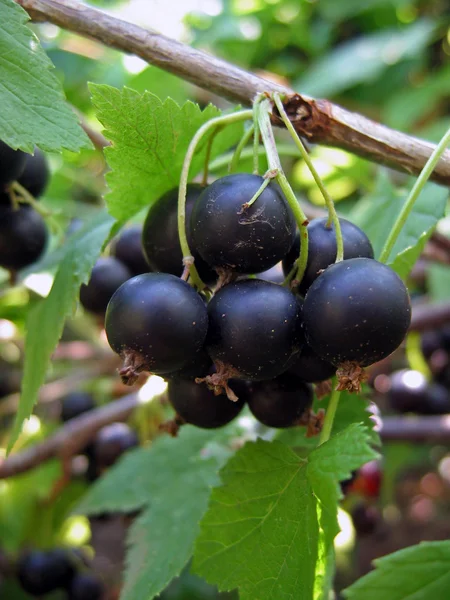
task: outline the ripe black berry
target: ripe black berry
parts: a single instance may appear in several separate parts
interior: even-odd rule
[[[144,256],[142,245],[142,225],[133,225],[124,230],[116,240],[112,243],[111,253],[120,261],[127,266],[133,276],[148,272],[151,270]]]
[[[30,206],[22,205],[15,211],[11,205],[0,205],[0,266],[6,269],[13,270],[18,270],[34,263],[41,255],[45,249],[48,237],[48,231],[44,219]]]
[[[78,416],[93,409],[95,405],[93,398],[90,393],[78,391],[76,392],[71,392],[64,397],[62,401],[61,418],[63,422],[65,422]]]
[[[24,169],[27,156],[27,154],[19,150],[14,150],[2,141],[0,141],[0,187],[18,179]]]
[[[68,600],[99,600],[102,598],[104,591],[104,587],[100,580],[92,573],[78,573],[73,579],[68,590]]]
[[[184,367],[203,346],[208,328],[208,318],[205,304],[201,297],[185,282],[173,275],[157,273],[149,273],[134,277],[123,284],[112,297],[106,312],[105,329],[111,348],[124,359],[124,367],[121,372],[123,380],[129,383],[134,381],[138,372],[146,370],[159,374],[172,372]]]
[[[240,173],[223,177],[214,182],[204,190],[195,203],[191,217],[191,227],[194,244],[202,258],[212,267],[232,270],[241,273],[257,273],[270,268],[282,259],[291,248],[295,237],[295,219],[279,187],[274,183],[270,183],[256,201],[246,209],[245,205],[259,189],[264,180],[260,176]]]
[[[122,454],[129,449],[138,446],[139,442],[136,434],[129,426],[124,423],[113,423],[100,429],[93,441],[92,452],[92,456],[98,468],[102,469],[110,466],[115,463]]]
[[[274,266],[267,270],[257,274],[256,278],[282,285],[285,279],[281,261]]]
[[[50,172],[47,160],[45,154],[39,149],[35,147],[34,155],[26,155],[26,160],[24,169],[17,181],[35,198],[39,197],[46,189],[50,176]]]
[[[307,266],[301,283],[299,287],[299,292],[304,295],[315,279],[319,276],[320,272],[335,262],[337,250],[336,237],[334,224],[327,228],[327,218],[319,218],[311,221],[308,226],[308,255]],[[362,257],[373,258],[374,254],[372,246],[367,236],[359,227],[344,219],[339,219],[344,247],[344,259],[348,259]],[[289,252],[283,260],[283,269],[286,276],[291,270],[295,261],[299,257],[300,247],[300,237],[297,232],[294,244]]]
[[[205,385],[185,380],[174,380],[169,382],[168,389],[168,399],[178,415],[186,422],[201,428],[216,428],[224,426],[233,420],[241,411],[245,403],[245,399],[248,393],[246,381],[231,380],[230,384],[239,399],[235,402],[230,401],[225,394],[216,395]]]
[[[203,349],[196,353],[192,359],[180,369],[171,373],[164,374],[164,379],[180,379],[193,381],[196,378],[201,378],[206,376],[211,370],[213,366],[211,359],[205,350]]]
[[[376,507],[363,504],[358,504],[351,510],[351,516],[355,530],[358,536],[365,536],[374,533],[381,523],[381,517],[379,512]]]
[[[108,303],[116,290],[126,281],[131,278],[131,274],[128,268],[120,261],[113,257],[103,257],[98,259],[94,266],[88,283],[81,286],[80,291],[80,302],[85,309],[96,314],[104,314],[106,310]]]
[[[303,312],[307,341],[315,352],[323,359],[337,365],[347,362],[354,362],[361,366],[367,366],[388,356],[400,345],[409,327],[411,316],[411,307],[407,290],[403,283],[393,270],[383,264],[369,258],[356,258],[337,263],[327,268],[325,272],[316,279],[306,294]]]
[[[74,575],[75,571],[68,552],[61,549],[56,549],[48,551],[31,551],[21,557],[18,562],[17,567],[18,578],[23,589],[27,592],[33,595],[39,596],[67,586],[70,582]]]
[[[178,187],[166,193],[150,207],[144,225],[142,235],[142,245],[146,259],[152,270],[156,272],[162,272],[180,276],[183,271],[182,261],[183,257],[179,241],[177,217],[178,195]],[[195,264],[200,276],[205,283],[215,283],[217,275],[200,257],[196,249],[191,235],[190,218],[194,203],[204,188],[197,184],[189,184],[187,188],[185,212],[186,233],[189,246],[195,260]]]
[[[308,344],[304,344],[302,349],[295,359],[292,365],[289,369],[289,372],[309,383],[318,383],[326,380],[332,377],[336,372],[336,367],[330,363],[324,360],[317,355]]]
[[[393,373],[390,378],[390,386],[387,395],[391,408],[396,411],[401,413],[410,412],[422,412],[422,409],[425,404],[428,383],[424,375],[418,371],[405,369]]]
[[[251,383],[251,389],[248,399],[249,408],[257,420],[269,427],[282,428],[291,427],[301,423],[301,418],[312,405],[313,397],[312,387],[301,379],[289,373],[285,373],[271,380]]]
[[[295,353],[299,351],[303,341],[300,334],[301,328],[301,305],[294,295],[287,289],[275,284],[255,279],[250,279],[229,284],[222,288],[208,304],[208,313],[210,321],[207,342],[207,351],[215,362],[224,364],[232,368],[243,378],[258,380],[270,379],[280,374],[289,367]]]

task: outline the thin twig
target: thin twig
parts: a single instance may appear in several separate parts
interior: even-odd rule
[[[104,426],[114,422],[127,420],[139,403],[137,394],[131,394],[106,405],[83,414],[69,421],[55,433],[42,442],[29,447],[0,461],[0,479],[4,479],[27,471],[52,458],[59,458],[66,460],[82,450],[94,436],[97,431]]]
[[[16,0],[36,21],[48,21],[61,27],[109,46],[140,57],[148,62],[212,92],[249,106],[257,94],[265,92],[278,92],[289,96],[285,109],[297,132],[312,142],[342,148],[373,161],[413,174],[419,174],[434,149],[435,145],[391,129],[325,100],[317,100],[308,96],[298,94],[272,81],[266,80],[213,56],[178,42],[156,32],[131,24],[72,0]],[[446,185],[450,185],[450,151],[446,151],[433,172],[431,179]],[[281,119],[275,119],[278,125],[282,125]]]

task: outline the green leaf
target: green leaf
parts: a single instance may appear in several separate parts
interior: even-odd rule
[[[185,153],[192,138],[202,124],[222,113],[211,104],[202,111],[199,106],[189,101],[181,107],[169,97],[163,102],[156,96],[148,92],[141,94],[127,88],[120,90],[104,85],[91,85],[92,97],[98,118],[105,128],[104,134],[112,142],[112,146],[105,149],[106,158],[111,169],[106,178],[111,191],[105,196],[110,213],[119,220],[126,221],[143,208],[149,206],[168,190],[178,186]],[[211,159],[237,143],[243,132],[243,125],[238,123],[223,129],[213,140]],[[210,136],[206,136],[192,162],[190,175],[194,176],[204,165],[207,142]]]
[[[127,555],[127,567],[121,600],[149,600],[159,593],[182,569],[191,556],[194,542],[199,530],[199,521],[206,510],[212,484],[217,484],[217,472],[224,460],[224,456],[212,451],[205,451],[205,444],[214,436],[211,432],[196,429],[185,425],[176,439],[165,436],[160,437],[150,447],[132,451],[126,456],[90,489],[76,511],[90,514],[106,511],[127,511],[145,508],[131,528],[128,537],[129,551]]]
[[[197,540],[193,565],[194,571],[211,583],[217,584],[220,590],[230,590],[238,586],[241,600],[292,599],[312,600],[314,593],[314,583],[317,564],[325,560],[338,530],[337,522],[338,480],[348,478],[352,471],[376,456],[367,443],[367,435],[364,427],[353,425],[310,453],[307,458],[301,458],[289,448],[278,441],[270,442],[259,440],[247,444],[232,457],[221,472],[222,486],[213,490],[208,511],[201,522],[201,532]]]
[[[351,424],[358,423],[365,426],[369,440],[372,445],[380,445],[380,441],[378,433],[374,429],[375,423],[371,416],[369,409],[370,403],[363,395],[357,395],[346,392],[341,392],[337,411],[333,422],[332,437],[344,430]],[[319,441],[319,436],[306,437],[306,429],[303,427],[295,427],[277,431],[276,435],[276,439],[290,446],[298,448],[313,448],[317,446]],[[329,402],[330,395],[320,400],[314,399],[313,409],[316,413],[321,408],[326,410]]]
[[[376,569],[363,577],[344,591],[344,596],[349,599],[362,600],[378,600],[383,597],[392,600],[448,600],[450,585],[450,540],[434,542],[423,542],[418,545],[404,549],[374,561]]]
[[[395,269],[403,278],[407,275],[439,220],[444,216],[448,195],[447,189],[429,182],[423,189],[414,206],[395,244],[387,263]],[[392,226],[403,206],[406,198],[405,192],[400,192],[394,187],[385,171],[380,171],[373,193],[358,203],[349,218],[366,232],[374,248],[375,258],[379,256]]]
[[[59,151],[64,148],[76,152],[82,148],[91,146],[88,138],[80,126],[74,113],[66,102],[60,83],[52,70],[53,65],[46,55],[34,33],[26,26],[29,16],[14,0],[0,0],[0,106],[0,139],[13,147],[32,153],[36,144],[45,151]]]
[[[338,46],[311,66],[303,76],[295,83],[294,88],[302,93],[325,97],[338,94],[358,84],[374,81],[390,66],[420,54],[429,42],[435,29],[435,24],[428,20],[422,19],[407,27],[395,29],[386,29],[367,34],[343,43]]]
[[[10,451],[20,433],[24,419],[29,418],[37,398],[40,386],[44,383],[51,356],[61,336],[65,320],[74,311],[81,283],[87,282],[93,266],[99,255],[102,245],[108,234],[113,222],[111,217],[102,211],[89,225],[72,236],[66,246],[64,255],[57,272],[49,295],[37,303],[29,312],[26,325],[25,355],[20,403],[9,441],[8,451]]]

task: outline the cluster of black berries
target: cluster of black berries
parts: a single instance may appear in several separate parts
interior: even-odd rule
[[[216,292],[209,302],[181,278],[182,260],[176,224],[177,189],[168,193],[150,208],[144,227],[142,242],[146,258],[154,272],[139,275],[128,280],[115,292],[107,308],[105,323],[106,332],[111,348],[123,358],[122,380],[132,384],[140,371],[148,371],[170,379],[169,398],[181,419],[202,427],[216,427],[231,421],[246,400],[257,418],[268,426],[285,427],[304,422],[304,414],[313,401],[310,383],[326,380],[338,370],[341,388],[358,390],[363,368],[387,356],[402,342],[410,322],[410,300],[404,284],[390,268],[374,260],[370,242],[361,230],[347,221],[341,220],[345,260],[336,264],[336,240],[334,228],[328,226],[326,219],[313,220],[308,226],[309,248],[306,272],[299,289],[293,290],[253,276],[283,261],[285,272],[289,272],[298,255],[300,244],[293,215],[281,190],[274,182],[269,183],[255,201],[251,201],[263,182],[262,176],[236,173],[219,179],[207,187],[188,186],[186,212],[188,241],[201,277],[212,286],[219,276]],[[199,387],[199,381],[204,381],[208,387]]]
[[[85,557],[78,551],[69,549],[58,548],[50,550],[34,550],[24,553],[19,559],[17,565],[17,577],[23,589],[31,595],[40,597],[60,589],[66,590],[68,600],[101,600],[104,594],[104,585],[88,568],[85,562]]]
[[[35,262],[42,254],[47,244],[48,232],[45,222],[39,213],[28,204],[22,202],[15,206],[11,199],[10,187],[12,182],[16,181],[22,185],[34,198],[38,198],[44,191],[49,179],[49,170],[46,158],[37,147],[32,156],[19,150],[14,150],[0,140],[0,266],[10,271],[15,272]]]
[[[88,481],[93,481],[99,477],[103,472],[114,464],[126,451],[139,445],[139,441],[135,432],[125,423],[116,422],[105,426],[99,430],[90,444],[83,450],[88,460],[88,464],[86,474]],[[92,395],[87,392],[77,391],[69,394],[63,398],[61,409],[61,418],[64,423],[83,414],[95,408],[95,404]]]

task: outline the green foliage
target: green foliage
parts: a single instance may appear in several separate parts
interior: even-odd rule
[[[113,220],[101,211],[90,224],[72,237],[65,247],[64,255],[61,261],[48,297],[41,300],[29,312],[26,325],[25,352],[25,360],[20,403],[10,436],[8,450],[12,448],[20,433],[23,422],[31,413],[37,398],[40,386],[44,383],[51,356],[62,334],[65,319],[73,313],[81,284],[87,282],[93,266],[99,255],[104,241],[109,233]]]
[[[141,95],[130,89],[119,90],[103,85],[92,85],[91,90],[98,118],[105,128],[105,135],[112,142],[112,146],[104,151],[112,171],[107,176],[107,181],[111,191],[105,198],[111,214],[120,221],[126,221],[143,208],[148,206],[168,190],[178,186],[185,153],[194,134],[203,123],[221,114],[218,109],[210,105],[203,111],[195,104],[189,101],[180,108],[170,97],[163,102],[156,96],[148,92]],[[238,141],[243,131],[242,124],[237,124],[226,128],[215,137],[211,154],[212,158],[225,151]],[[211,135],[205,137],[192,162],[191,176],[195,175],[202,167],[205,160],[207,143]]]
[[[351,472],[375,456],[369,446],[365,427],[353,425],[313,451],[305,458],[301,458],[289,448],[278,441],[267,442],[260,439],[253,443],[248,443],[232,457],[221,472],[222,486],[213,490],[209,508],[201,523],[201,532],[198,538],[194,555],[194,571],[224,591],[239,587],[241,600],[278,598],[286,600],[300,597],[305,600],[313,599],[315,574],[319,561],[323,562],[328,555],[338,529],[336,517],[339,492],[338,481],[349,477]]]
[[[428,270],[427,282],[431,299],[435,302],[443,302],[448,301],[450,294],[450,269],[448,265],[436,264],[431,264]]]
[[[42,49],[37,38],[26,25],[29,18],[26,12],[12,0],[0,0],[0,101],[2,108],[0,115],[0,138],[14,148],[18,148],[31,153],[36,145],[46,151],[59,151],[63,148],[77,152],[81,147],[89,147],[90,143],[87,137],[77,122],[75,114],[65,102],[60,84],[52,71],[52,65]]]
[[[130,549],[127,556],[127,566],[122,600],[148,600],[160,592],[172,578],[179,574],[191,556],[194,542],[198,532],[198,524],[206,509],[211,486],[217,482],[217,472],[223,462],[223,454],[204,451],[205,444],[212,438],[211,432],[196,429],[190,426],[184,426],[176,440],[164,435],[149,447],[131,452],[90,489],[76,512],[93,514],[105,511],[125,511],[143,509],[131,528],[128,539]]]
[[[402,278],[406,277],[423,249],[424,245],[434,229],[437,223],[444,215],[448,197],[448,191],[443,187],[430,183],[425,186],[405,224],[387,262]],[[387,174],[381,170],[373,193],[359,202],[352,212],[349,218],[363,229],[371,241],[374,248],[375,258],[379,256],[388,234],[405,201],[405,193],[395,188]]]
[[[416,600],[447,600],[450,587],[450,573],[448,566],[450,559],[450,541],[440,541],[438,542],[423,542],[418,545],[404,549],[374,561],[376,569],[366,575],[344,591],[345,597],[349,599],[362,600],[378,600],[382,597],[392,600],[406,600],[410,598]]]

